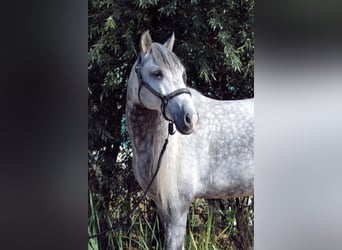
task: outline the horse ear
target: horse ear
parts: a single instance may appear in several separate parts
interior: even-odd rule
[[[171,37],[164,43],[164,46],[168,48],[168,49],[172,51],[174,45],[175,37],[174,32],[173,32]]]
[[[141,42],[141,47],[142,51],[146,54],[151,48],[152,40],[148,30],[146,31],[142,34],[140,44]]]

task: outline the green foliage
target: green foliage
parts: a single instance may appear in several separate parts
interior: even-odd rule
[[[254,1],[241,0],[215,1],[193,0],[189,1],[179,0],[170,1],[162,0],[88,0],[88,7],[88,112],[88,140],[90,204],[89,217],[89,235],[108,227],[110,223],[123,214],[129,209],[141,190],[134,179],[131,167],[131,155],[130,142],[126,131],[124,114],[125,110],[126,86],[130,71],[139,51],[139,39],[144,30],[150,30],[153,40],[159,42],[165,42],[174,31],[176,38],[174,50],[183,63],[187,71],[187,85],[195,88],[206,95],[218,99],[237,99],[253,97],[254,45],[254,33],[253,29],[254,15]],[[134,222],[149,227],[132,229],[138,237],[131,237],[123,231],[112,233],[106,237],[90,242],[100,249],[127,249],[133,246],[139,249],[144,249],[143,245],[160,247],[160,237],[153,234],[157,217],[154,212],[152,217],[148,217],[144,220],[137,218]],[[205,224],[204,235],[197,234],[196,228],[189,229],[193,238],[187,238],[189,249],[201,249],[212,246],[219,247],[220,239],[209,243],[208,239],[215,239],[223,232],[222,237],[229,233],[229,237],[222,242],[233,242],[242,233],[227,220],[217,228],[218,221],[214,218],[228,218],[228,215],[220,216],[215,211],[226,211],[222,209],[212,208],[213,220],[198,219],[198,228]],[[237,209],[235,201],[231,200],[228,207]],[[149,205],[145,207],[150,215],[154,205]],[[143,229],[152,237],[136,233]],[[206,239],[204,243],[200,243],[202,239]],[[211,211],[205,209],[205,214]]]
[[[239,220],[239,216],[243,216],[246,211],[251,211],[246,208],[242,208],[237,205],[244,201],[254,202],[249,198],[241,198],[236,203],[235,199],[221,200],[207,202],[202,199],[196,200],[190,208],[187,231],[185,239],[185,248],[190,250],[195,249],[199,250],[216,249],[253,249],[253,245],[249,245],[248,238],[253,236],[253,223],[251,223],[245,228],[240,224],[244,222]],[[164,249],[163,242],[163,231],[159,222],[157,211],[153,206],[151,201],[147,200],[141,205],[141,212],[136,211],[130,216],[129,220],[125,226],[109,233],[104,240],[91,239],[88,243],[88,250],[103,249],[137,249],[141,250],[156,249]],[[110,212],[105,212],[100,216],[96,210],[92,201],[96,196],[90,192],[90,209],[94,210],[94,214],[89,217],[89,223],[88,232],[91,233],[99,232],[101,229],[97,218],[103,216],[108,223],[108,227],[112,225],[113,217]],[[122,207],[118,207],[114,216],[122,216],[128,211],[121,211]],[[253,212],[247,216],[247,221],[253,221]],[[238,230],[245,230],[244,234],[240,234]],[[250,241],[254,240],[251,237]]]

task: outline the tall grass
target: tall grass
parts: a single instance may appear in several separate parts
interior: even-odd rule
[[[218,201],[208,202],[202,199],[199,199],[194,202],[189,211],[187,226],[187,232],[185,238],[185,248],[190,250],[223,249],[236,249],[236,245],[234,241],[238,240],[239,233],[236,219],[238,210],[232,206],[226,205],[230,202],[225,203],[226,209],[222,210],[222,204]],[[154,249],[164,249],[163,230],[156,211],[151,202],[147,201],[141,206],[140,210],[135,211],[124,225],[108,233],[104,237],[90,239],[88,243],[88,249],[93,250],[116,249],[120,250],[127,249],[145,250]],[[111,226],[114,221],[128,211],[122,211],[118,208],[110,211],[105,209],[101,209],[101,203],[99,198],[89,190],[89,216],[88,231],[89,235],[97,233]],[[248,219],[251,228],[247,229],[253,231],[253,217],[249,215]]]
[[[141,250],[158,249],[162,249],[162,244],[160,223],[155,208],[148,212],[144,211],[136,210],[130,216],[128,221],[117,227],[113,230],[104,235],[89,239],[88,244],[88,249],[91,250],[114,249],[137,249]],[[99,211],[100,202],[93,202],[98,198],[89,190],[89,209],[88,232],[89,235],[93,235],[111,227],[113,221],[117,221],[117,219],[123,217],[127,211],[116,211],[112,213],[107,210],[101,210],[101,215]]]

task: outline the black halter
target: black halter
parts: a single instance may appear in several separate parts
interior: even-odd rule
[[[142,103],[140,99],[140,93],[142,86],[143,86],[150,91],[150,92],[161,100],[161,114],[162,112],[164,118],[172,124],[173,124],[173,121],[166,116],[165,110],[169,100],[181,94],[189,94],[191,97],[191,93],[189,89],[185,88],[181,88],[174,91],[166,95],[163,95],[152,88],[150,84],[145,81],[144,80],[141,73],[141,68],[142,54],[140,54],[136,65],[135,68],[136,73],[138,77],[139,85],[139,89],[138,94],[140,102]]]

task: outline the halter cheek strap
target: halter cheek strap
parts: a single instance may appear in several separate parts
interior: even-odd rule
[[[161,114],[162,112],[164,118],[171,123],[173,123],[173,121],[166,116],[166,107],[169,101],[170,100],[175,97],[181,94],[189,94],[191,97],[191,93],[189,89],[185,88],[181,88],[174,91],[166,95],[163,95],[151,87],[151,85],[145,81],[144,80],[141,73],[141,61],[142,55],[140,54],[136,65],[135,68],[139,83],[139,89],[138,94],[139,100],[142,104],[140,97],[140,93],[141,89],[143,86],[150,91],[150,92],[161,100]],[[169,125],[169,129],[170,131],[170,127]]]

